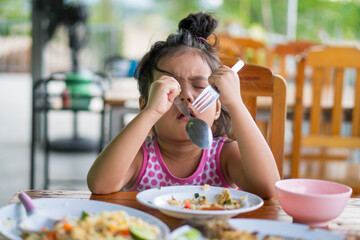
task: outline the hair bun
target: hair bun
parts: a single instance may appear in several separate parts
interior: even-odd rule
[[[178,26],[179,28],[179,32],[183,31],[181,30],[186,30],[190,32],[195,36],[198,37],[202,37],[206,39],[209,35],[213,33],[218,24],[217,20],[210,15],[202,12],[198,12],[200,13],[192,13],[190,14],[185,18],[180,21]]]

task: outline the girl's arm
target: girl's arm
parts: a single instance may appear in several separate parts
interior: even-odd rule
[[[153,82],[150,88],[149,100],[144,108],[106,147],[100,154],[95,161],[89,171],[87,179],[89,189],[96,194],[106,194],[118,191],[127,183],[134,178],[142,163],[142,155],[141,146],[153,126],[161,117],[164,113],[168,111],[172,104],[173,100],[180,92],[180,87],[178,83],[175,79],[165,76]]]
[[[275,182],[280,179],[275,160],[271,151],[267,143],[248,110],[242,100],[240,92],[240,82],[237,74],[224,65],[218,69],[210,76],[209,81],[217,87],[220,93],[220,101],[227,109],[231,117],[233,132],[237,142],[238,149],[234,148],[235,143],[229,144],[229,146],[224,148],[221,156],[224,157],[225,175],[237,185],[241,188],[246,191],[252,192],[264,198],[275,197]]]

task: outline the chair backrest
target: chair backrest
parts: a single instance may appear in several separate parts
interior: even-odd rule
[[[298,63],[298,72],[296,80],[296,97],[293,127],[292,165],[291,176],[298,177],[299,173],[299,165],[302,146],[309,146],[327,148],[360,148],[360,49],[353,47],[316,47],[308,51]],[[310,107],[309,134],[305,135],[302,126],[304,115],[304,105],[306,96],[303,95],[306,84],[310,85],[312,89],[312,98]],[[345,116],[349,118],[347,121],[351,124],[351,132],[345,136],[342,132],[343,121]],[[328,131],[323,130],[324,122],[330,123]],[[351,69],[356,74],[349,74]],[[305,75],[305,71],[313,73]]]
[[[218,34],[217,37],[218,44],[218,48],[217,55],[220,57],[237,57],[242,59],[244,58],[242,48],[236,44],[236,43],[232,37],[226,34]],[[208,39],[208,40],[210,44],[214,44],[215,40],[216,39],[212,36],[211,35]]]
[[[267,61],[268,55],[268,50],[266,46],[263,42],[255,40],[250,38],[245,38],[235,37],[233,38],[234,42],[243,50],[242,56],[244,56],[243,60],[248,63],[256,64],[265,66],[267,64],[268,60]]]
[[[267,140],[275,159],[281,178],[283,173],[284,148],[285,130],[286,108],[286,81],[280,76],[274,75],[270,69],[262,66],[251,64],[246,64],[238,73],[240,80],[240,89],[242,96],[244,102],[255,121],[257,120],[258,101],[260,97],[264,97],[268,98],[267,112],[270,116],[268,131],[268,136]],[[222,58],[223,65],[232,66],[236,63],[237,59],[231,58]]]
[[[288,80],[287,71],[286,73],[287,66],[286,62],[287,63],[286,59],[289,55],[290,56],[294,57],[294,59],[300,54],[301,54],[311,47],[321,45],[314,42],[313,42],[305,40],[296,40],[298,41],[294,41],[276,45],[273,49],[269,50],[268,62],[268,66],[272,69],[276,69],[275,72],[279,74],[285,78],[287,80]],[[275,64],[276,61],[279,64]]]

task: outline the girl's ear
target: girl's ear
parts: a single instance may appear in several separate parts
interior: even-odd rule
[[[215,120],[216,120],[220,117],[221,111],[221,103],[219,99],[219,97],[216,101],[216,105]]]
[[[146,101],[143,97],[139,97],[139,101],[140,111],[144,109],[146,106]]]

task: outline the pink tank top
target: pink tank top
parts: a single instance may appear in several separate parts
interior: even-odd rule
[[[143,154],[143,164],[138,176],[133,186],[129,189],[124,188],[125,191],[142,191],[148,189],[166,186],[185,185],[202,185],[207,184],[213,186],[231,188],[226,181],[221,169],[220,158],[220,153],[224,143],[227,138],[222,137],[214,138],[211,147],[208,149],[203,150],[202,158],[198,167],[192,175],[186,178],[178,178],[171,173],[165,164],[161,155],[156,136],[152,134],[148,136],[142,146]]]

